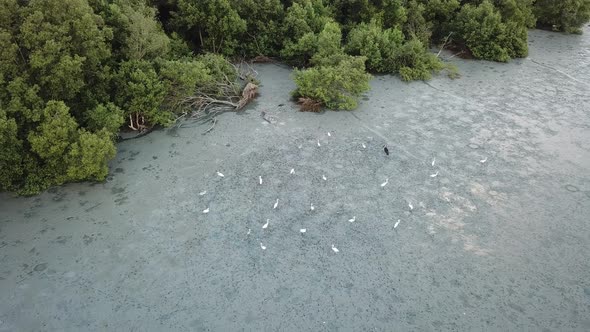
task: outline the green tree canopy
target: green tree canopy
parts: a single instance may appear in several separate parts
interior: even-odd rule
[[[171,113],[161,109],[163,103],[167,92],[165,84],[161,80],[155,69],[153,64],[144,60],[133,60],[122,63],[116,77],[116,83],[120,88],[117,90],[115,98],[117,104],[124,110],[124,114],[126,118],[132,116],[134,117],[139,116],[143,117],[142,122],[152,125],[156,124],[165,125],[169,124],[172,119]]]
[[[234,0],[232,3],[241,18],[245,20],[246,24],[246,28],[238,44],[239,54],[249,57],[254,57],[259,55],[274,56],[278,55],[282,46],[282,32],[283,21],[285,17],[284,7],[280,0]]]
[[[240,17],[235,8],[233,8],[229,0],[178,0],[177,5],[177,11],[173,13],[173,24],[177,27],[189,38],[196,41],[198,47],[202,50],[207,52],[220,53],[227,55],[234,55],[239,43],[238,39],[246,30],[246,21]]]
[[[397,28],[391,28],[383,30],[378,22],[374,20],[369,23],[363,23],[356,26],[349,34],[346,49],[349,54],[356,55],[360,55],[366,57],[367,61],[367,68],[372,71],[382,73],[393,73],[395,69],[391,67],[392,63],[391,60],[395,55],[397,51],[404,41],[403,33]]]
[[[114,157],[115,149],[112,139],[112,134],[106,130],[102,130],[96,133],[92,133],[78,127],[76,120],[70,115],[68,107],[62,102],[50,101],[43,110],[40,124],[26,136],[31,148],[22,173],[26,174],[23,193],[35,192],[49,185],[58,185],[70,181],[77,181],[87,179],[103,180],[108,173],[108,161]]]
[[[508,61],[510,58],[509,50],[505,47],[505,42],[507,38],[507,28],[502,22],[502,18],[500,13],[490,1],[484,0],[481,4],[476,6],[469,4],[463,6],[455,21],[455,31],[457,31],[460,39],[476,58],[488,59],[498,61]]]
[[[307,65],[311,58],[318,50],[318,35],[323,30],[327,23],[333,22],[330,11],[323,4],[322,0],[302,0],[294,3],[288,8],[283,29],[284,38],[283,48],[281,52],[281,56],[290,63],[300,66]]]
[[[21,8],[21,23],[19,33],[16,37],[21,55],[20,61],[23,61],[30,79],[39,85],[41,97],[48,99],[73,100],[86,87],[88,83],[96,79],[97,72],[101,71],[101,65],[109,58],[111,51],[108,43],[112,35],[112,30],[105,26],[100,16],[96,15],[85,0],[33,0],[26,7]]]
[[[536,0],[534,6],[534,12],[537,18],[537,21],[540,27],[549,28],[556,31],[561,31],[569,33],[582,33],[581,27],[587,22],[590,21],[590,0]]]

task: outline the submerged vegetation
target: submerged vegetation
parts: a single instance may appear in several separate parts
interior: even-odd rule
[[[590,19],[590,0],[242,0],[0,0],[0,189],[32,195],[50,186],[73,181],[104,180],[108,173],[108,161],[114,157],[117,134],[123,128],[144,132],[155,125],[168,126],[184,115],[213,113],[221,108],[238,109],[257,94],[253,72],[234,65],[236,59],[277,58],[296,67],[292,75],[297,87],[293,94],[304,108],[316,111],[323,107],[346,110],[356,108],[358,96],[369,89],[370,72],[394,74],[405,80],[426,80],[444,69],[455,76],[456,70],[430,49],[443,47],[479,59],[506,61],[527,55],[527,29],[535,26],[570,33],[580,33],[582,25]]]

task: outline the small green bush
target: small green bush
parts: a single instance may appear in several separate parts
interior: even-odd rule
[[[524,57],[528,55],[528,28],[534,26],[535,19],[532,13],[531,0],[503,0],[496,6],[489,0],[485,0],[478,5],[467,4],[462,7],[453,24],[457,39],[464,44],[476,58],[481,59],[504,62],[517,57]]]
[[[356,57],[348,56],[335,66],[319,66],[303,70],[294,70],[293,77],[298,88],[292,93],[294,97],[300,97],[309,98],[320,102],[326,107],[332,109],[351,110],[357,107],[357,99],[361,94],[369,89],[369,81],[371,77],[365,70],[365,64],[366,59],[363,57]]]
[[[31,194],[36,193],[53,185],[59,185],[67,182],[85,180],[104,180],[108,172],[108,161],[115,156],[115,148],[112,138],[112,133],[105,129],[93,133],[79,128],[68,107],[61,101],[49,101],[41,113],[39,126],[28,133],[27,139],[30,150],[23,155],[21,160],[22,170],[18,174],[23,178],[13,178],[6,187],[18,189],[20,194]]]
[[[316,65],[323,64],[334,61],[330,57],[342,55],[343,51],[341,45],[341,41],[342,35],[340,27],[338,23],[329,20],[318,34],[311,32],[305,34],[294,43],[287,43],[282,52],[283,56],[291,60],[291,62],[297,65],[304,66],[310,64]]]
[[[112,103],[108,103],[105,105],[101,104],[97,105],[94,109],[86,113],[87,119],[86,124],[86,128],[92,131],[100,131],[104,129],[112,134],[116,134],[125,121],[124,115],[124,111]]]
[[[393,64],[391,60],[395,55],[402,44],[404,40],[403,34],[398,28],[383,29],[374,19],[370,24],[364,23],[359,24],[350,32],[345,49],[348,54],[364,56],[367,60],[367,68],[371,71],[381,73],[394,73],[396,69],[389,65]]]
[[[401,78],[406,81],[415,80],[428,80],[432,78],[432,72],[437,73],[448,67],[443,63],[433,54],[428,51],[424,46],[421,41],[414,39],[403,44],[397,51],[394,57],[389,61],[393,62],[387,66],[390,67],[394,67],[399,73]]]
[[[436,73],[448,67],[433,54],[429,52],[419,39],[415,39],[405,42],[402,32],[398,29],[394,28],[383,30],[375,20],[368,24],[361,24],[351,31],[346,48],[348,53],[354,55],[361,55],[367,58],[367,66],[369,70],[381,73],[399,73],[402,79],[407,81],[412,80],[427,80],[432,77],[432,73]]]
[[[506,26],[502,22],[502,18],[500,13],[489,0],[484,0],[480,5],[476,6],[469,4],[462,7],[454,23],[457,32],[460,39],[476,58],[505,62],[511,58],[508,50],[505,46],[506,36]]]

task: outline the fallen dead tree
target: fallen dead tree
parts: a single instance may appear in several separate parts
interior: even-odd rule
[[[256,83],[257,72],[248,64],[243,62],[233,66],[235,69],[237,79],[233,79],[225,75],[223,81],[218,82],[214,85],[206,87],[202,87],[192,96],[188,96],[181,101],[181,105],[191,110],[190,117],[194,119],[200,120],[214,116],[227,111],[239,111],[258,95],[258,86]]]

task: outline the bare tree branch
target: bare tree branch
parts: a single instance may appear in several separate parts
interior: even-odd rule
[[[203,87],[192,96],[184,98],[178,102],[178,106],[183,106],[192,109],[192,118],[201,119],[219,114],[228,111],[238,111],[242,109],[253,99],[258,95],[258,86],[252,82],[258,75],[251,65],[243,61],[237,64],[231,64],[235,71],[237,77],[246,82],[245,84],[232,80],[224,73],[224,78],[213,87]]]
[[[447,44],[449,40],[453,33],[452,31],[444,40],[444,42],[436,56],[438,58],[440,55],[442,51]]]
[[[212,130],[213,130],[217,122],[217,118],[213,118],[212,122],[213,122],[212,126],[203,133],[202,135],[206,135],[208,133]]]
[[[191,96],[186,96],[186,92],[182,91],[177,91],[177,86],[172,86],[165,102],[167,108],[171,111],[182,114],[175,119],[173,123],[178,124],[181,119],[189,117],[198,120],[205,120],[227,111],[238,111],[242,109],[252,100],[258,95],[258,86],[254,83],[258,73],[249,63],[242,61],[235,64],[229,63],[235,71],[235,76],[232,75],[222,74],[221,81],[203,86],[200,86]],[[145,131],[150,125],[146,123],[143,114],[137,112],[129,115],[129,122],[128,127],[135,131]]]

